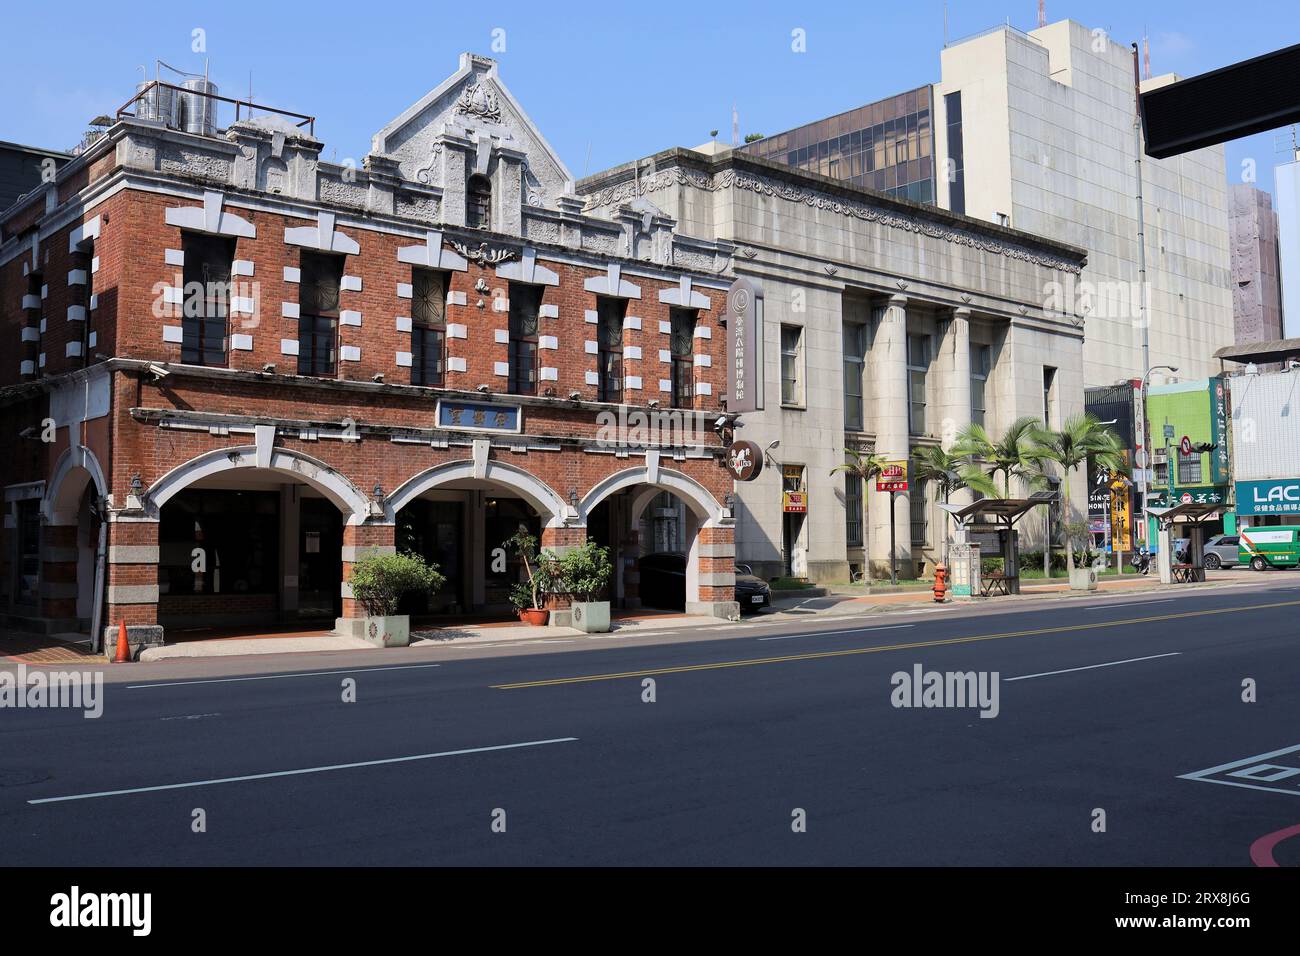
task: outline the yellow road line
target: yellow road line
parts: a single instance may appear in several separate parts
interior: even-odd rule
[[[1220,614],[1300,605],[1300,600],[1237,607],[1207,609],[1103,622],[1094,622],[901,644],[888,645],[804,654],[657,668],[623,672],[492,685],[493,689],[515,689],[552,686],[759,665],[822,659],[960,644],[1019,637],[1107,628]],[[816,631],[807,636],[816,637]]]

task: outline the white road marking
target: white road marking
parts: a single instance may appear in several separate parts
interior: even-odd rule
[[[1104,605],[1090,605],[1083,608],[1085,610],[1096,610],[1112,608],[1120,608],[1143,605],[1163,603],[1171,603],[1172,599],[1161,599],[1159,600],[1135,601]]]
[[[285,674],[223,678],[127,685],[126,689],[148,689],[152,688],[235,682],[298,678],[317,676],[329,676],[337,674],[366,673],[372,672],[439,667],[441,664],[424,664],[420,665],[399,665],[393,666]]]
[[[158,718],[164,721],[181,720],[193,720],[220,716],[219,713],[208,713],[188,715],[182,715],[167,717]]]
[[[212,785],[252,781],[402,763],[438,758],[541,746],[566,742],[575,742],[579,738],[568,737],[475,748],[431,753],[350,763],[204,780],[181,783],[78,794],[28,800],[28,804],[33,805],[201,787]]]
[[[1103,663],[1067,669],[1020,676],[1005,679],[1004,682],[1010,682],[1075,672],[1130,663],[1150,660],[1174,656],[1180,656],[1182,652],[1172,652],[1170,653]]]
[[[1266,763],[1272,758],[1295,753],[1300,750],[1300,744],[1243,759],[1233,761],[1203,770],[1181,775],[1177,779],[1182,779],[1273,792],[1300,796],[1300,790],[1295,787],[1269,787],[1248,783],[1219,779],[1211,779],[1209,775],[1222,772],[1235,771],[1229,775],[1260,781],[1290,779],[1300,776],[1300,768],[1278,764]],[[1272,778],[1263,778],[1251,775],[1249,771],[1271,769],[1277,771]]]
[[[823,631],[815,631],[798,634],[759,638],[758,641],[771,641],[847,634],[866,633],[864,632],[909,628],[915,626],[914,624],[900,624],[894,625],[864,628],[855,628],[843,630]]]

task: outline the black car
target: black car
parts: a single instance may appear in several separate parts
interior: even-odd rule
[[[685,609],[687,555],[680,552],[660,552],[640,557],[638,564],[640,579],[639,586],[641,601],[644,606],[678,610]],[[741,565],[736,568],[735,594],[742,613],[771,605],[771,592],[768,584],[751,573],[749,567]]]

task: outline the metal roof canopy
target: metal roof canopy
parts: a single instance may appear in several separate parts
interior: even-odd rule
[[[1155,507],[1147,508],[1148,515],[1156,518],[1162,526],[1168,527],[1180,520],[1186,523],[1199,523],[1217,517],[1219,513],[1227,509],[1224,504],[1214,504],[1189,502],[1163,508]]]
[[[1300,338],[1289,338],[1236,344],[1220,348],[1213,355],[1222,362],[1228,361],[1240,364],[1252,363],[1267,363],[1280,362],[1288,358],[1300,356]]]
[[[1300,48],[1299,44],[1139,94],[1141,118],[1147,156],[1162,159],[1300,121],[1300,89],[1294,80],[1300,73]]]
[[[1056,492],[1040,491],[1032,494],[1029,498],[1017,499],[982,499],[966,506],[960,506],[941,503],[940,507],[948,513],[961,524],[969,524],[979,522],[1002,523],[1009,528],[1035,506],[1050,503],[1056,499]]]

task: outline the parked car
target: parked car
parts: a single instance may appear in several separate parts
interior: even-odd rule
[[[686,570],[687,556],[681,552],[659,552],[642,556],[638,562],[641,601],[644,606],[684,611],[686,600]],[[771,590],[767,583],[751,573],[746,565],[736,567],[736,598],[742,612],[756,610],[771,605]]]
[[[1204,568],[1211,570],[1236,565],[1239,561],[1239,536],[1221,534],[1211,537],[1204,546]]]

